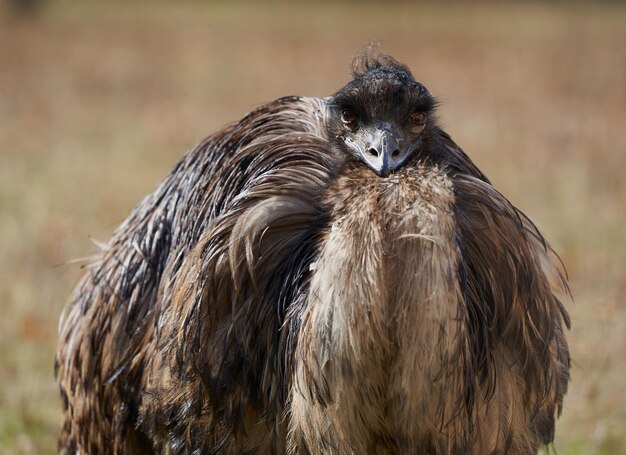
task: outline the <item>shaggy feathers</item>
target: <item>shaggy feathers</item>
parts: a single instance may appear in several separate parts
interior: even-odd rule
[[[424,132],[422,148],[398,171],[382,179],[336,147],[329,113],[338,100],[290,97],[267,104],[210,137],[188,153],[152,194],[135,209],[83,276],[60,323],[57,369],[66,414],[59,442],[61,453],[334,453],[527,454],[553,439],[555,417],[560,411],[568,380],[569,355],[563,332],[570,320],[557,295],[569,292],[560,261],[531,222],[496,190],[450,137],[433,123]],[[366,55],[355,67],[354,79],[373,77],[377,71],[398,75],[400,85],[414,83],[409,70],[389,57]]]

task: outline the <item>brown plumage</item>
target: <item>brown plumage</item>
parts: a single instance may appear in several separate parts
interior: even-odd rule
[[[158,187],[131,214],[87,270],[61,320],[57,370],[65,412],[59,447],[62,453],[159,453],[182,454],[240,453],[345,454],[383,453],[460,454],[530,454],[552,439],[568,381],[569,355],[564,332],[570,321],[557,295],[569,293],[561,263],[534,225],[489,183],[467,156],[435,122],[435,100],[405,67],[390,57],[365,54],[355,63],[354,80],[329,98],[283,98],[259,108],[235,124],[218,131],[189,152]]]

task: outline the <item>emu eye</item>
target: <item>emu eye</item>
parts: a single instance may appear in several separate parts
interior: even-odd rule
[[[411,115],[409,119],[410,121],[410,131],[415,134],[419,133],[424,129],[426,122],[426,113],[419,112]]]
[[[343,109],[341,115],[341,120],[342,122],[346,127],[347,128],[352,131],[356,130],[356,129],[358,125],[358,121],[356,115],[351,111],[347,109]]]

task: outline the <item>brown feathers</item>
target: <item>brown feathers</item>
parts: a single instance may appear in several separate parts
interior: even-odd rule
[[[239,122],[216,133],[186,155],[162,184],[135,209],[87,271],[61,321],[56,367],[66,414],[59,443],[61,453],[226,453],[320,453],[527,454],[553,439],[555,418],[560,411],[568,380],[569,356],[563,333],[570,321],[557,296],[568,292],[561,263],[532,223],[494,188],[430,115],[424,130],[414,134],[402,120],[415,109],[434,110],[434,100],[393,58],[368,57],[355,66],[355,81],[330,99],[284,97],[253,112]],[[378,117],[409,158],[387,176],[376,175],[350,147],[349,133],[340,132],[342,103],[364,99],[351,135],[376,127]]]

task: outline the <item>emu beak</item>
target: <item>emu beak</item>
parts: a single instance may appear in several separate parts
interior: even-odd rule
[[[401,166],[408,156],[408,151],[401,151],[399,145],[399,137],[390,124],[378,124],[370,133],[364,149],[360,153],[361,159],[378,175],[384,177]]]

